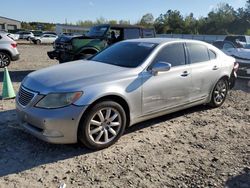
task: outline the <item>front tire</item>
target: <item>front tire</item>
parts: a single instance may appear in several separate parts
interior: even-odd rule
[[[112,145],[121,137],[124,132],[126,125],[126,115],[124,110],[121,105],[115,102],[111,101],[104,101],[99,103],[98,103],[92,107],[82,119],[79,126],[78,133],[78,137],[79,141],[87,147],[94,150],[98,150],[106,148]]]
[[[42,44],[41,43],[41,40],[37,40],[36,43],[38,45]]]
[[[216,84],[213,90],[212,95],[211,102],[210,100],[209,106],[214,107],[214,108],[219,107],[224,103],[228,92],[228,88],[229,88],[228,82],[227,80],[222,78],[222,79],[219,80]]]
[[[11,58],[10,57],[7,53],[3,52],[0,52],[0,68],[3,68],[9,66],[10,62],[11,62]]]

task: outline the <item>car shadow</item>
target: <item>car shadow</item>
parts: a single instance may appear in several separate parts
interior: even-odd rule
[[[200,105],[198,106],[197,106],[186,109],[172,113],[158,117],[145,121],[141,123],[136,124],[130,127],[126,130],[125,134],[129,134],[133,132],[141,130],[146,128],[151,127],[158,124],[162,122],[169,121],[176,118],[190,114],[194,113],[195,112],[200,112],[208,110],[213,108],[206,105]]]
[[[24,171],[41,165],[55,162],[81,155],[93,152],[76,144],[68,145],[56,145],[47,143],[39,140],[33,136],[25,132],[18,124],[15,110],[0,112],[0,173],[0,177]]]
[[[246,168],[248,167],[244,168],[242,173],[239,175],[233,177],[227,180],[226,184],[225,182],[225,187],[228,188],[249,188],[250,186],[250,168]]]
[[[8,71],[12,82],[21,82],[24,78],[25,76],[34,71],[36,70],[25,70],[23,71]],[[2,71],[0,71],[0,82],[3,82],[4,74],[4,72]]]
[[[94,152],[86,148],[81,147],[79,144],[64,145],[60,145],[50,144],[40,140],[31,135],[21,128],[18,124],[17,120],[17,116],[15,110],[6,111],[0,112],[0,173],[0,177],[15,173],[19,173],[26,170],[31,169],[38,166],[55,162]],[[129,134],[136,131],[152,126],[156,125],[158,123],[176,118],[183,115],[192,113],[198,111],[202,111],[207,109],[210,107],[202,106],[195,107],[175,113],[163,116],[140,123],[131,127],[127,128],[125,134]]]

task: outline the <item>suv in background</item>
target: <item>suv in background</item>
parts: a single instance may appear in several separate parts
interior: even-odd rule
[[[0,68],[3,68],[9,65],[11,61],[15,61],[19,59],[19,53],[17,49],[17,44],[9,35],[11,34],[5,33],[0,33]]]
[[[63,35],[58,38],[55,42],[54,47],[54,51],[48,52],[48,56],[52,59],[57,59],[61,63],[70,61],[74,60],[83,59],[90,57],[99,52],[108,46],[120,41],[128,39],[145,38],[150,38],[155,37],[155,29],[147,29],[139,26],[125,25],[118,25],[102,24],[104,25],[99,25],[92,27],[86,35],[82,36],[69,36]]]
[[[20,31],[16,33],[19,34],[19,39],[24,39],[28,40],[33,37],[34,37],[34,34],[32,32],[28,31]]]

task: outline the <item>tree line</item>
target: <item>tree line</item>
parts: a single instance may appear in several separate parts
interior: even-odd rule
[[[177,10],[169,10],[165,13],[160,15],[156,18],[150,13],[145,14],[135,25],[138,25],[146,27],[154,27],[157,34],[171,34],[169,33],[178,34],[213,34],[217,35],[238,34],[243,34],[250,35],[250,0],[246,0],[246,6],[235,10],[233,7],[226,3],[220,3],[217,7],[210,11],[206,17],[195,18],[193,12],[186,16],[184,16]],[[75,23],[68,23],[74,25],[78,25],[86,27],[90,27],[94,25],[107,23],[112,24],[130,24],[130,20],[107,20],[101,17],[94,21],[89,20],[81,21],[81,20]],[[55,24],[50,23],[26,22],[22,22],[22,28],[31,30],[32,29],[42,28],[44,30],[55,30]]]

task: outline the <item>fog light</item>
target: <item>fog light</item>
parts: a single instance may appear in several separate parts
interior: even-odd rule
[[[49,137],[63,137],[63,134],[55,130],[44,130],[43,133],[44,136]]]

